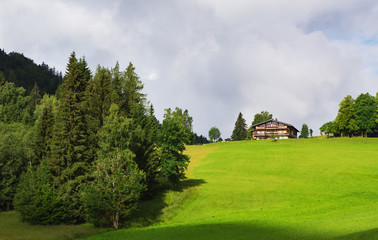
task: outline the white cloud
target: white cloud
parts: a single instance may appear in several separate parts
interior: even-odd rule
[[[249,1],[245,0],[225,1],[218,0],[184,1],[169,0],[140,2],[124,1],[52,1],[2,0],[0,4],[0,47],[8,51],[22,52],[39,63],[43,61],[64,71],[69,54],[75,50],[79,56],[84,55],[94,71],[96,64],[112,67],[118,59],[123,69],[131,60],[145,85],[145,91],[156,109],[157,115],[161,120],[164,108],[177,106],[188,109],[194,118],[194,131],[206,135],[211,126],[219,126],[223,138],[229,137],[239,112],[251,123],[253,115],[263,110],[268,110],[281,120],[293,123],[299,129],[304,121],[316,132],[322,123],[332,120],[336,116],[338,104],[346,94],[352,94],[355,98],[359,93],[369,91],[372,95],[377,91],[378,35],[376,24],[378,16],[378,4],[371,0],[336,1],[316,0]]]

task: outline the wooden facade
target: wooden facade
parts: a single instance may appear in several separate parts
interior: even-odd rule
[[[254,140],[265,139],[270,139],[273,134],[278,139],[297,138],[297,133],[299,132],[293,125],[279,121],[276,119],[272,119],[256,124],[252,125],[252,137]]]

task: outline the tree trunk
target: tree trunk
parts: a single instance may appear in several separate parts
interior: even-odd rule
[[[118,230],[119,224],[119,214],[117,211],[113,219],[113,223],[115,230]]]

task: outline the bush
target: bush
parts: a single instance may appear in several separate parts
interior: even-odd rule
[[[63,200],[57,195],[56,191],[50,182],[50,175],[43,163],[37,170],[33,170],[30,166],[26,172],[22,174],[20,180],[14,200],[15,209],[20,212],[23,221],[29,222],[33,224],[58,224],[64,222],[67,217],[66,208]]]

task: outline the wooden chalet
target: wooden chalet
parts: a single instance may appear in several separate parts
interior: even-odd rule
[[[252,130],[252,139],[256,140],[263,139],[270,139],[273,134],[276,138],[279,139],[297,138],[297,133],[299,132],[293,125],[279,121],[276,119],[270,119],[265,121],[251,126]]]

